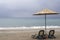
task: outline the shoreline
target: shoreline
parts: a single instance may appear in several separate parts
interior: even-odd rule
[[[6,27],[1,27],[0,30],[17,30],[28,29],[44,29],[45,27],[41,27],[37,26],[39,27],[10,27],[4,28]],[[54,26],[56,27],[53,26],[51,27],[46,27],[47,30],[48,29],[60,29],[60,25],[59,27]]]
[[[31,26],[29,27],[24,26],[20,27],[0,27],[0,30],[14,30],[17,29],[15,30],[22,29],[41,29],[46,27],[44,26]],[[60,26],[46,26],[47,29],[52,28],[60,28]]]

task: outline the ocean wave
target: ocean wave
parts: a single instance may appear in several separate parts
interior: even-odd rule
[[[35,29],[44,28],[46,27],[44,26],[35,26],[27,27],[23,26],[21,27],[0,27],[0,30],[5,30],[16,29]],[[46,28],[60,28],[60,26],[47,26]]]

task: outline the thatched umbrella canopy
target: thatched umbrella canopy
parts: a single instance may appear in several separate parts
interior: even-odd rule
[[[58,14],[58,13],[48,9],[43,9],[43,10],[34,14],[35,15],[45,15],[46,14],[47,15]]]
[[[45,15],[45,32],[46,30],[46,15],[51,15],[58,14],[58,13],[48,9],[43,9],[43,10],[34,14],[35,15]]]

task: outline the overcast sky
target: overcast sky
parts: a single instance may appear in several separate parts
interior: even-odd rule
[[[0,0],[0,17],[33,17],[33,14],[38,11],[41,11],[43,9],[47,9],[45,8],[58,12],[60,12],[60,0]],[[55,17],[58,16],[56,17],[60,17],[60,15],[55,15]]]

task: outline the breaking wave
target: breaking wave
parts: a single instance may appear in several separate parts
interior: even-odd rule
[[[12,30],[17,29],[35,29],[44,28],[46,27],[44,26],[33,26],[29,27],[23,26],[21,27],[0,27],[0,30],[9,30],[14,29]],[[46,28],[60,28],[60,26],[47,26]]]

